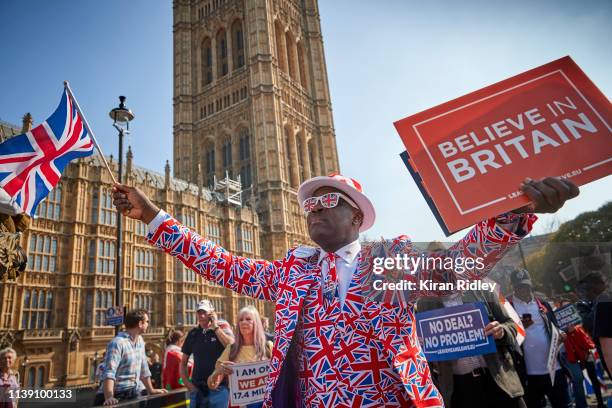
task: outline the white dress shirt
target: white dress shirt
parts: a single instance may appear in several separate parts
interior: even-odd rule
[[[534,298],[528,303],[524,302],[516,296],[514,296],[513,306],[520,317],[526,313],[531,314],[533,324],[526,328],[526,334],[523,346],[525,357],[526,370],[528,375],[541,375],[548,374],[547,365],[548,356],[550,344],[550,339],[545,326],[545,323],[542,317],[537,303]],[[554,366],[556,371],[560,368],[558,360],[557,358]]]
[[[163,221],[165,217],[166,213],[164,210],[159,210],[159,211],[155,217],[148,224],[148,230],[150,234],[154,233],[156,231]]]
[[[343,307],[352,278],[357,266],[358,256],[361,250],[361,246],[358,240],[356,240],[351,243],[341,248],[335,252],[336,256],[335,264],[338,280],[338,293],[341,307]],[[321,263],[327,254],[327,252],[321,249],[318,264],[321,265]],[[325,281],[327,273],[326,269],[322,269],[322,281]]]

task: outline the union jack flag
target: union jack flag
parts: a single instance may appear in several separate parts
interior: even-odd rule
[[[83,120],[67,90],[65,88],[61,101],[57,109],[46,121],[35,127],[30,131],[9,139],[0,145],[0,187],[4,189],[12,199],[26,214],[31,215],[35,212],[37,206],[59,182],[61,174],[65,167],[71,160],[93,154],[94,144],[83,124]]]

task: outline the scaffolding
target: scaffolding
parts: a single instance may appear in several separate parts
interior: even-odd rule
[[[242,206],[242,187],[240,174],[237,180],[232,180],[229,176],[228,172],[226,171],[224,179],[218,180],[214,175],[214,191],[222,194],[225,202],[239,206]]]

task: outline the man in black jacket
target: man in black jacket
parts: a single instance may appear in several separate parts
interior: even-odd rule
[[[425,298],[418,301],[417,307],[419,312],[473,302],[482,302],[486,307],[490,323],[485,327],[485,334],[494,336],[498,352],[478,356],[462,358],[450,361],[430,362],[434,380],[442,395],[447,408],[460,408],[464,407],[479,408],[518,408],[526,406],[523,400],[524,391],[518,374],[515,369],[511,352],[517,347],[516,340],[516,326],[501,304],[496,293],[489,291],[466,291],[461,294],[446,298]]]
[[[602,349],[602,340],[612,336],[612,329],[610,326],[610,313],[612,310],[612,294],[607,291],[608,287],[606,279],[603,274],[596,272],[591,272],[582,277],[578,284],[578,293],[580,297],[580,301],[575,305],[582,319],[582,325],[593,339],[602,358],[602,364],[611,379],[610,368],[606,360],[607,353]]]

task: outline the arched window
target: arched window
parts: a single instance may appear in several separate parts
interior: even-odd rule
[[[99,194],[96,188],[92,193],[92,220],[92,224],[97,224],[98,222],[99,199]]]
[[[243,67],[245,62],[244,51],[244,44],[242,24],[240,20],[236,20],[232,25],[231,29],[232,35],[232,45],[233,67],[234,70]]]
[[[57,238],[52,236],[37,234],[32,234],[30,237],[30,250],[28,256],[28,268],[33,271],[55,272],[56,268],[57,254]]]
[[[222,77],[228,73],[227,43],[226,33],[224,29],[220,29],[217,33],[216,37],[217,57],[217,66],[218,78]]]
[[[40,366],[39,366],[37,371],[36,388],[42,389],[43,387],[44,389],[44,367]]]
[[[299,174],[298,163],[296,160],[297,155],[295,149],[296,149],[295,138],[291,133],[290,128],[285,128],[285,145],[287,169],[287,175],[289,183],[292,187],[298,187],[299,183]]]
[[[246,160],[250,159],[250,138],[247,130],[244,130],[240,132],[240,160]]]
[[[37,209],[36,213],[38,217],[59,221],[60,217],[61,200],[62,190],[61,184],[58,184],[48,195],[45,199],[41,201]]]
[[[213,185],[214,181],[215,167],[216,166],[215,159],[215,150],[214,145],[210,144],[205,150],[204,159],[205,163],[204,164],[205,171],[204,178],[207,185],[209,186]]]
[[[240,170],[241,184],[243,188],[248,188],[251,186],[252,182],[251,166],[250,163],[247,163],[242,165]]]
[[[24,302],[22,318],[22,329],[46,329],[51,327],[51,321],[53,305],[53,295],[51,291],[38,290],[34,289],[31,293],[27,289],[24,294]]]
[[[115,243],[111,241],[98,240],[98,251],[97,268],[96,272],[104,274],[113,274],[114,272],[115,261],[116,251]]]
[[[47,303],[45,308],[45,310],[40,312],[43,313],[45,317],[45,328],[47,328],[51,327],[52,319],[53,299],[53,295],[50,291],[47,295]]]
[[[285,39],[286,45],[286,49],[288,65],[288,72],[291,78],[295,80],[299,80],[297,73],[297,61],[295,61],[294,51],[295,43],[292,36],[290,32],[286,32]]]
[[[152,281],[154,277],[155,263],[154,255],[152,251],[141,249],[135,249],[134,268],[134,279],[139,280],[143,280]]]
[[[28,388],[33,389],[35,384],[36,376],[36,371],[34,367],[30,367],[28,370],[28,376],[27,374],[28,379],[27,380]]]
[[[211,83],[213,79],[213,70],[212,53],[211,38],[205,38],[202,44],[201,54],[202,58],[202,76],[203,86]]]
[[[102,188],[100,193],[99,200],[97,192],[94,192],[92,209],[93,215],[92,219],[93,223],[98,223],[111,226],[116,226],[116,211],[112,203],[111,190],[107,188]]]
[[[28,328],[29,314],[25,312],[25,309],[29,309],[30,307],[30,291],[26,289],[24,293],[24,312],[22,318],[22,322],[21,327],[25,329],[26,328]]]
[[[299,41],[297,45],[298,60],[299,66],[300,78],[300,82],[303,88],[308,89],[308,83],[306,63],[304,52],[303,41]]]
[[[305,172],[303,160],[303,153],[304,153],[300,135],[298,135],[300,134],[296,135],[296,148],[298,169],[298,173],[301,181],[306,179],[305,174]]]
[[[290,185],[291,183],[291,174],[290,170],[291,160],[289,148],[289,133],[287,129],[285,129],[284,133],[285,133],[284,142],[284,146],[285,168],[286,178]]]
[[[250,138],[249,133],[247,129],[244,129],[239,132],[239,149],[240,171],[241,181],[243,188],[248,188],[252,182],[251,169],[250,146]]]
[[[113,306],[113,292],[109,290],[97,290],[96,293],[95,316],[96,316],[95,323],[96,326],[104,326],[106,322],[106,311],[109,307]]]
[[[286,55],[287,55],[284,44],[284,36],[283,29],[279,21],[275,21],[275,26],[276,51],[277,58],[280,69],[287,73]]]
[[[316,169],[315,160],[318,160],[317,159],[314,153],[314,139],[311,139],[308,143],[308,149],[310,160],[310,165],[311,177],[316,176],[318,176]]]
[[[227,171],[230,177],[232,177],[232,147],[231,142],[228,138],[224,143],[222,149],[223,162],[224,172]]]

